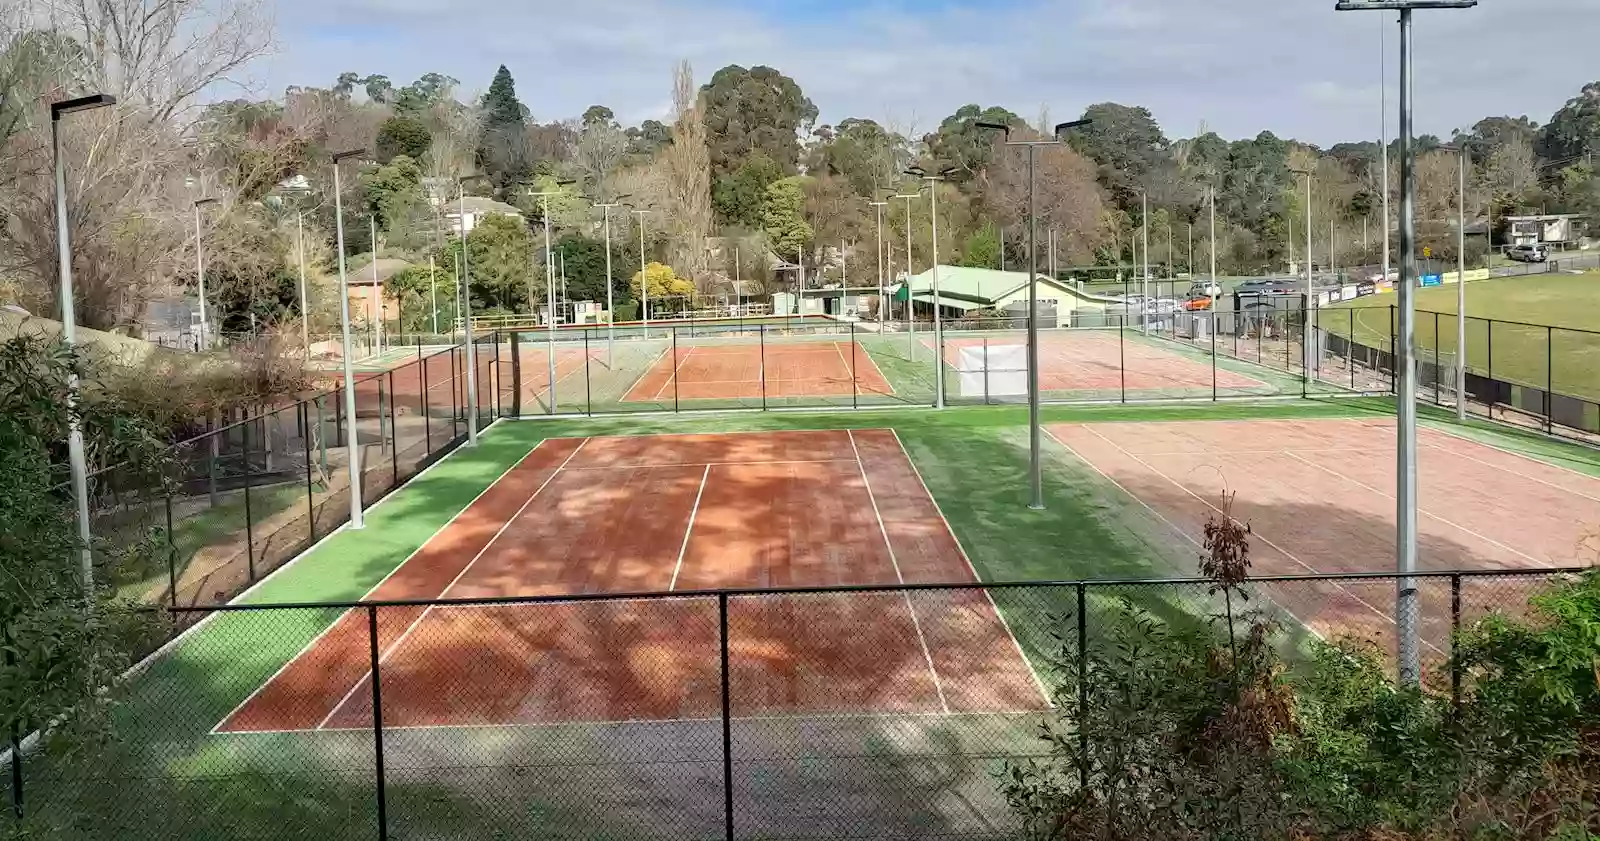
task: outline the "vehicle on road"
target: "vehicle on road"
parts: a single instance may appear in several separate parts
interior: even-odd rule
[[[1506,255],[1508,259],[1521,262],[1546,262],[1548,258],[1547,249],[1541,245],[1534,244],[1532,245],[1519,245],[1513,246],[1507,250]]]

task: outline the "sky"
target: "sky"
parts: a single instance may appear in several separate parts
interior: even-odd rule
[[[1233,140],[1266,130],[1321,146],[1379,137],[1382,81],[1388,76],[1388,136],[1397,132],[1398,28],[1394,12],[1335,12],[1331,0],[265,0],[278,26],[278,48],[243,79],[253,94],[279,96],[287,85],[330,86],[339,72],[382,73],[401,86],[430,71],[460,79],[462,98],[483,91],[502,62],[513,72],[519,97],[539,121],[576,117],[590,104],[607,104],[626,125],[668,115],[672,67],[687,58],[701,83],[726,64],[773,66],[795,79],[821,112],[819,124],[865,116],[920,137],[963,104],[1003,105],[1033,123],[1045,108],[1053,122],[1074,118],[1089,104],[1110,101],[1149,107],[1170,138],[1192,136],[1203,126]],[[1600,72],[1592,57],[1600,36],[1596,0],[1483,0],[1476,9],[1418,11],[1414,39],[1417,132],[1444,136],[1489,115],[1529,116],[1542,123]]]

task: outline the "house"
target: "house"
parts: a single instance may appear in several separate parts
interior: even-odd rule
[[[382,317],[386,324],[394,324],[400,316],[397,300],[382,294],[383,284],[391,277],[412,267],[408,261],[391,258],[380,258],[359,267],[347,269],[346,280],[350,302],[352,326],[358,329],[368,329],[377,313],[378,301],[382,301]]]
[[[450,199],[440,203],[441,217],[446,230],[459,234],[464,229],[470,233],[483,218],[494,215],[513,217],[520,221],[527,221],[521,211],[515,206],[486,197],[474,196],[468,196],[458,199]]]

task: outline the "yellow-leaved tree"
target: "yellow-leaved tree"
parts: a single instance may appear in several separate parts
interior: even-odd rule
[[[648,280],[648,295],[651,314],[669,311],[677,311],[686,308],[688,297],[694,294],[695,288],[691,280],[678,276],[672,267],[658,262],[650,262],[645,267],[643,273]],[[631,280],[632,291],[637,299],[641,294],[641,273],[635,272]]]

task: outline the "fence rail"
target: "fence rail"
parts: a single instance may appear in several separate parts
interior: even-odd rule
[[[30,755],[13,764],[9,795],[25,826],[49,837],[379,837],[660,838],[1017,837],[1020,820],[1008,810],[996,775],[1006,764],[1049,756],[1037,733],[1042,721],[1079,715],[1088,697],[1053,708],[1054,689],[1126,620],[1125,603],[1176,627],[1209,625],[1220,639],[1251,618],[1202,579],[807,587],[439,600],[176,606],[173,613],[206,618],[118,697],[119,741],[87,761]],[[1369,637],[1391,651],[1397,595],[1418,611],[1433,692],[1459,697],[1472,678],[1448,667],[1453,632],[1491,612],[1520,613],[1532,593],[1577,570],[1529,570],[1261,577],[1246,582],[1250,603],[1289,628],[1289,642],[1348,634]]]

